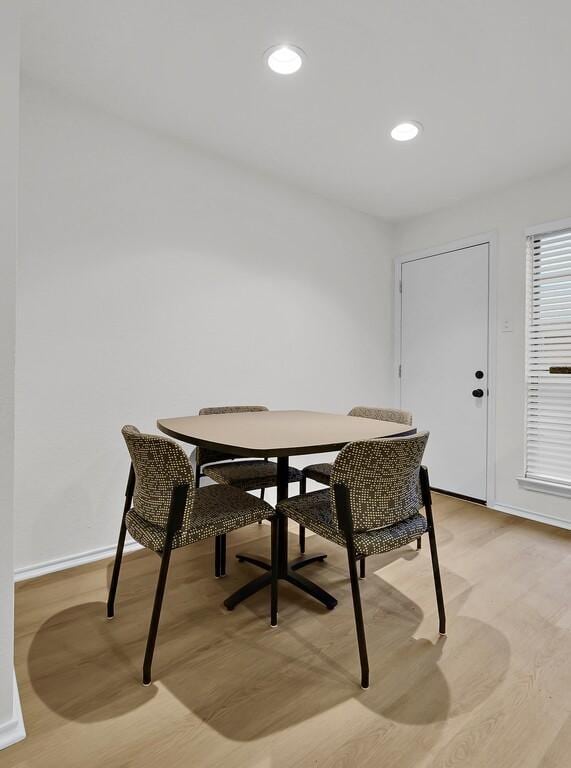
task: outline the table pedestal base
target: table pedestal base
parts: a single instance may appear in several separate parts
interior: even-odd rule
[[[289,461],[287,456],[277,456],[277,495],[278,505],[275,518],[271,524],[278,523],[275,531],[277,538],[277,566],[278,580],[286,581],[321,602],[327,609],[332,610],[337,604],[337,600],[315,583],[297,573],[299,569],[318,561],[322,561],[327,557],[324,553],[308,556],[303,555],[290,562],[288,558],[288,518],[279,511],[279,502],[288,498],[288,489]],[[224,605],[228,610],[232,610],[245,599],[271,584],[271,563],[266,558],[244,554],[238,554],[237,559],[241,562],[248,562],[263,569],[265,573],[237,590],[224,601]]]
[[[296,571],[310,564],[317,562],[323,562],[327,556],[325,553],[319,553],[317,554],[308,556],[302,555],[289,563],[289,569]],[[271,571],[271,561],[266,557],[238,553],[236,557],[239,563],[246,562],[261,568],[267,571]]]
[[[323,562],[327,555],[321,553],[310,556],[302,556],[290,562],[285,573],[277,577],[295,586],[321,602],[328,610],[332,610],[337,604],[337,599],[310,580],[296,572],[305,566],[315,562]],[[271,562],[265,558],[243,554],[236,555],[239,562],[247,562],[261,568],[266,572],[237,590],[223,601],[227,610],[232,610],[241,602],[252,595],[271,584]]]

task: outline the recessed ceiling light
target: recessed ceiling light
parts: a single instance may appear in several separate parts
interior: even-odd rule
[[[277,74],[286,75],[294,74],[301,68],[305,54],[301,49],[295,46],[287,44],[281,44],[268,49],[265,53],[265,59],[270,69]]]
[[[408,121],[396,125],[391,131],[391,137],[397,141],[408,141],[417,137],[422,129],[422,125],[415,121]]]

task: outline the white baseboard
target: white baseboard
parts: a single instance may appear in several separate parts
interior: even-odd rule
[[[571,530],[571,520],[545,515],[528,510],[498,503],[494,503],[493,505],[489,505],[491,508],[501,512],[557,527],[562,528],[567,530]]]
[[[116,544],[88,551],[67,557],[47,561],[30,566],[15,569],[14,576],[14,580],[18,582],[31,579],[55,572],[98,561],[110,557],[114,557],[116,552]],[[144,548],[139,544],[130,538],[125,541],[124,554],[126,554]],[[289,520],[289,528],[292,533],[298,531],[298,525]],[[306,536],[312,536],[313,532],[306,530]]]
[[[101,560],[115,555],[116,544],[109,546],[92,550],[67,557],[52,560],[30,566],[16,569],[14,575],[14,580],[18,582],[34,578],[55,572]],[[487,504],[488,508],[512,515],[561,528],[571,531],[571,520],[544,515],[528,510],[493,502]],[[141,549],[141,545],[131,539],[125,542],[124,554]],[[291,532],[297,532],[298,526],[289,520],[289,527]],[[308,529],[306,535],[313,535]]]
[[[67,557],[52,560],[30,566],[16,569],[14,575],[14,579],[18,582],[34,578],[58,571],[94,562],[105,558],[114,556],[116,551],[116,544],[109,546],[92,550]],[[142,548],[140,544],[132,540],[125,543],[124,554],[137,550]]]
[[[0,750],[4,749],[24,739],[26,735],[22,713],[16,678],[14,673],[13,692],[13,717],[7,722],[0,724]]]

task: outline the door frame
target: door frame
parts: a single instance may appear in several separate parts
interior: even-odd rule
[[[394,333],[393,348],[394,370],[394,397],[396,404],[401,405],[401,392],[399,370],[401,363],[402,295],[400,289],[401,284],[402,264],[487,243],[489,249],[488,274],[488,361],[487,383],[488,391],[486,485],[486,506],[494,507],[496,494],[496,388],[497,312],[497,232],[490,232],[461,239],[394,257]]]

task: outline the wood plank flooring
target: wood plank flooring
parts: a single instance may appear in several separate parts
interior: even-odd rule
[[[571,765],[571,533],[497,513],[452,497],[435,496],[435,514],[448,622],[448,637],[440,639],[427,538],[418,554],[412,545],[389,555],[368,559],[368,578],[361,583],[371,667],[371,689],[362,692],[345,552],[311,535],[307,551],[326,550],[328,562],[308,567],[307,574],[339,598],[339,606],[331,612],[281,582],[279,628],[268,626],[269,594],[260,593],[229,613],[221,606],[224,597],[255,574],[255,568],[234,561],[237,550],[269,553],[269,526],[253,526],[229,536],[229,577],[213,579],[213,542],[205,542],[174,553],[154,665],[155,683],[147,689],[140,684],[142,659],[159,560],[153,553],[137,552],[124,558],[114,621],[105,620],[106,591],[112,563],[107,560],[16,585],[16,666],[28,739],[0,753],[0,768],[145,768],[149,766],[207,768],[414,768],[566,768]],[[291,536],[292,553],[297,550],[297,537]]]

